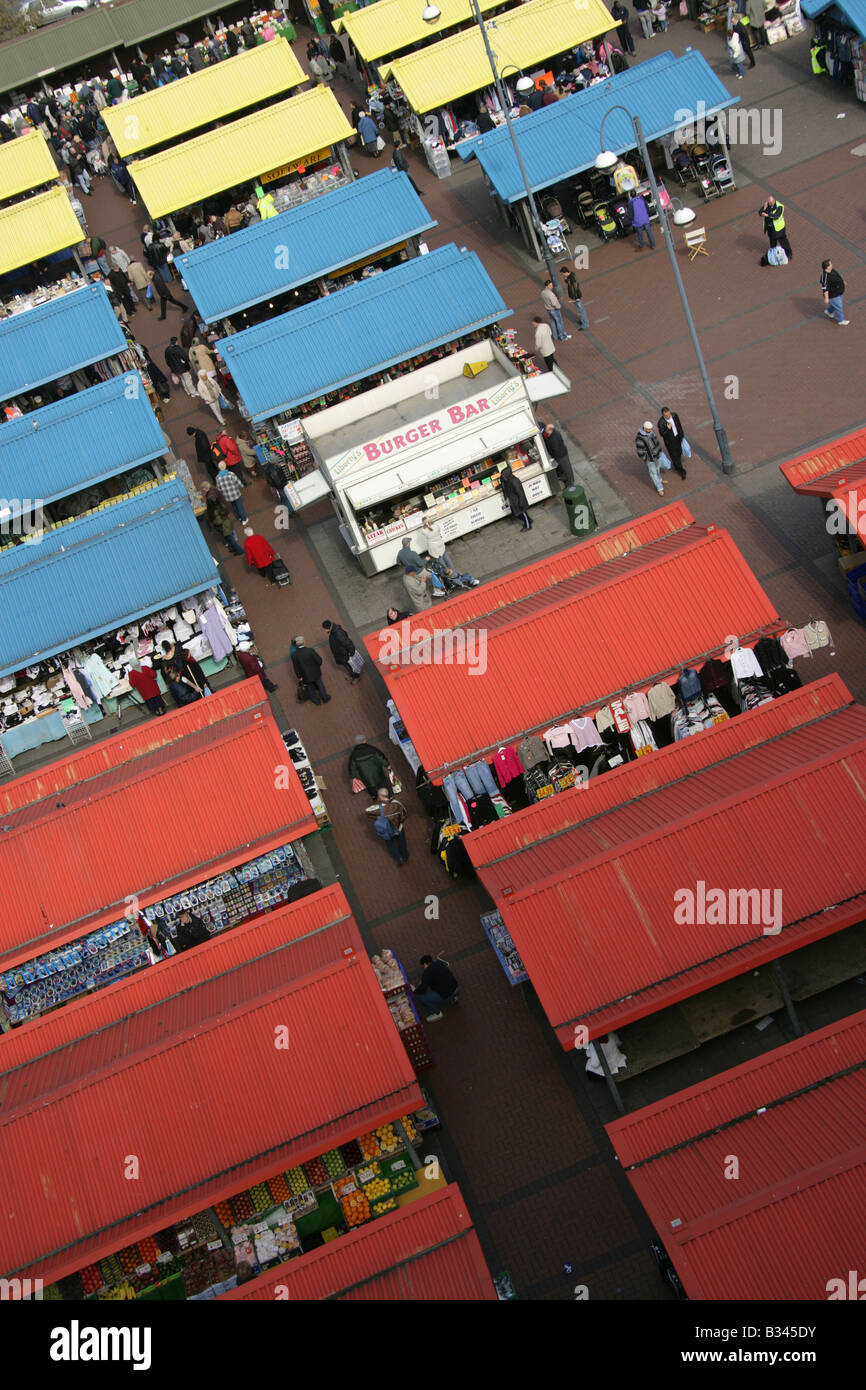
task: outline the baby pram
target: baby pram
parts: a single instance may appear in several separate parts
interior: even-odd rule
[[[432,561],[431,567],[431,579],[434,595],[438,594],[442,595],[479,586],[480,580],[468,574],[449,570],[442,556]]]

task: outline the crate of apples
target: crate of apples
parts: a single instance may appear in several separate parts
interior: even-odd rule
[[[303,1170],[307,1178],[306,1187],[317,1187],[326,1184],[329,1180],[329,1176],[321,1157],[317,1157],[303,1165]]]
[[[307,1191],[310,1185],[301,1167],[294,1167],[286,1172],[285,1176],[291,1192],[297,1196]]]

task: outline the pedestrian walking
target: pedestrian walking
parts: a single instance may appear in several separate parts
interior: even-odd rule
[[[522,525],[522,530],[527,531],[533,527],[528,511],[528,504],[524,488],[513,472],[510,464],[506,464],[499,474],[502,494],[507,503],[513,517],[521,519]]]
[[[166,309],[169,302],[185,312],[189,306],[183,302],[176,299],[170,291],[162,276],[152,269],[149,273],[148,278],[149,283],[155,294],[159,297],[161,306],[159,319],[163,321],[166,317]]]
[[[250,644],[246,642],[240,642],[237,647],[236,654],[238,662],[244,672],[245,679],[259,677],[266,691],[271,692],[275,691],[279,688],[278,684],[273,682],[266,674],[266,670],[259,656],[250,651]]]
[[[552,280],[549,279],[545,281],[541,296],[545,308],[547,312],[554,338],[562,341],[571,339],[571,335],[566,333],[562,319],[561,304],[554,290]]]
[[[759,210],[759,214],[764,218],[764,229],[768,237],[770,247],[781,246],[790,261],[794,258],[787,233],[785,215],[785,205],[771,195]]]
[[[212,453],[211,443],[206,432],[199,427],[188,426],[186,432],[189,437],[194,438],[197,461],[203,466],[211,478],[215,483],[217,475],[217,464]]]
[[[218,451],[225,459],[229,467],[246,483],[252,481],[252,475],[247,467],[241,451],[240,441],[224,430],[216,435],[212,448]],[[248,455],[252,452],[248,447],[247,451]]]
[[[628,11],[621,0],[616,0],[612,8],[612,16],[618,24],[618,31],[622,46],[632,56],[635,52],[634,40],[631,32]]]
[[[216,486],[223,498],[230,506],[240,521],[246,525],[248,519],[242,499],[243,484],[232,471],[228,469],[226,464],[223,460],[218,463],[217,468]]]
[[[748,18],[750,31],[754,35],[758,46],[768,46],[769,42],[766,32],[765,21],[766,5],[765,0],[746,0],[744,8],[747,19]]]
[[[127,276],[120,270],[112,267],[107,278],[119,301],[122,305],[127,315],[134,313],[136,306],[132,296],[131,287]]]
[[[377,800],[375,806],[367,809],[373,824],[373,829],[398,867],[402,867],[408,860],[408,850],[404,827],[406,816],[406,810],[402,803],[392,797],[389,788],[383,787],[377,791]]]
[[[661,472],[671,468],[671,462],[663,450],[659,438],[653,430],[652,421],[645,421],[638,433],[635,440],[635,444],[637,455],[646,465],[652,482],[659,495],[664,495],[664,489],[661,478]]]
[[[419,197],[422,196],[421,191],[417,186],[411,176],[410,170],[404,147],[401,141],[395,135],[394,148],[394,152],[392,162],[393,167],[406,175],[412,188]]]
[[[197,377],[198,373],[203,370],[209,373],[216,374],[216,365],[208,345],[198,335],[193,341],[189,349],[189,357],[192,370]]]
[[[208,489],[205,495],[207,518],[215,530],[222,538],[230,552],[236,555],[244,554],[236,536],[234,519],[227,503],[215,486]]]
[[[176,336],[172,336],[164,354],[165,361],[175,380],[175,384],[181,383],[188,398],[197,395],[190,368],[190,363],[188,355],[181,346]]]
[[[266,538],[259,534],[254,532],[251,526],[247,526],[244,530],[245,539],[244,548],[248,568],[255,568],[271,583],[275,583],[273,567],[277,557],[276,553]]]
[[[676,412],[672,412],[669,406],[665,406],[657,423],[658,435],[671,462],[673,469],[684,480],[687,475],[682,462],[683,458],[690,459],[692,451],[689,443],[684,434],[680,418]]]
[[[343,627],[329,620],[323,620],[322,627],[328,634],[328,643],[336,664],[345,669],[349,682],[354,683],[359,680],[363,660],[360,656],[352,639]]]
[[[413,989],[414,997],[428,1009],[433,1011],[426,1017],[426,1022],[438,1021],[443,1017],[442,1008],[457,1003],[459,998],[458,982],[446,962],[438,958],[434,960],[431,956],[425,955],[420,958],[422,974],[418,984]]]
[[[822,272],[820,284],[824,297],[825,306],[824,313],[829,319],[834,319],[839,326],[848,326],[849,322],[844,316],[843,297],[845,290],[845,283],[840,273],[834,269],[832,261],[828,259],[822,262]]]
[[[299,635],[293,638],[291,653],[291,661],[298,680],[306,689],[313,704],[317,705],[329,702],[331,698],[327,693],[321,678],[322,659],[315,651],[306,647],[304,637]]]
[[[534,346],[536,355],[543,359],[547,371],[552,371],[555,360],[555,346],[552,331],[549,323],[545,323],[539,316],[534,316],[533,321],[535,328]]]
[[[751,38],[748,25],[743,14],[739,13],[735,17],[735,21],[732,27],[732,32],[739,36],[743,50],[744,56],[748,62],[750,69],[754,68],[756,65],[752,50]]]
[[[428,567],[414,564],[405,567],[403,584],[409,598],[413,611],[420,612],[432,606],[431,573]]]
[[[554,461],[556,474],[564,486],[574,486],[574,475],[566,444],[560,432],[554,425],[539,421],[538,423],[549,455]]]
[[[588,317],[582,299],[582,292],[574,269],[562,266],[560,273],[567,296],[580,320],[579,331],[586,331],[589,327]]]
[[[632,0],[632,7],[638,16],[644,39],[649,41],[653,36],[652,17],[650,0]]]
[[[728,29],[726,42],[728,54],[732,68],[738,80],[742,80],[745,72],[744,63],[744,54],[742,42],[739,35]]]
[[[655,243],[653,234],[650,224],[650,218],[645,199],[641,194],[634,193],[629,195],[629,214],[630,222],[636,233],[637,241],[637,251],[643,250],[643,236],[646,235],[650,249],[655,249]]]
[[[353,792],[366,789],[369,795],[375,798],[380,788],[389,790],[391,785],[389,760],[384,752],[368,742],[365,735],[357,735],[348,760],[348,773]]]
[[[137,294],[140,303],[144,303],[148,311],[152,311],[153,305],[153,291],[148,297],[148,291],[150,284],[147,270],[140,260],[130,260],[126,268],[127,278]]]
[[[362,151],[368,156],[378,158],[380,154],[378,146],[378,128],[368,112],[363,111],[360,116],[357,129]]]
[[[198,376],[196,389],[197,394],[213,413],[221,426],[225,423],[220,404],[221,393],[219,385],[215,375],[211,376],[204,370],[200,370]]]

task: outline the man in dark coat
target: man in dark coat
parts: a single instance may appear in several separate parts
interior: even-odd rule
[[[125,310],[128,316],[135,312],[136,305],[132,298],[129,280],[124,272],[117,268],[113,268],[108,275],[108,279],[114,291]]]
[[[554,462],[557,475],[564,486],[572,486],[574,482],[573,470],[565,443],[559,430],[552,425],[538,421],[547,450]]]
[[[326,619],[322,624],[323,629],[327,631],[330,650],[337,665],[342,667],[346,670],[348,679],[353,683],[360,679],[360,672],[356,675],[349,664],[350,658],[355,655],[356,647],[350,636],[343,627]]]
[[[216,478],[217,468],[217,462],[213,455],[210,441],[206,432],[199,427],[187,426],[187,435],[194,438],[197,461],[203,466],[212,480]]]
[[[176,926],[176,935],[173,939],[173,944],[177,953],[210,940],[210,935],[201,918],[187,910],[181,913]]]
[[[390,764],[384,752],[367,742],[364,735],[359,735],[349,756],[348,769],[350,780],[360,780],[371,797],[375,797],[380,788],[391,789],[388,774]]]
[[[399,138],[395,136],[393,158],[392,162],[395,169],[406,174],[412,188],[419,197],[422,197],[421,191],[415,183],[411,176],[410,169],[403,145]]]
[[[328,702],[331,698],[327,693],[321,678],[322,660],[316,651],[306,648],[303,636],[294,636],[291,657],[293,667],[298,680],[304,682],[308,688],[311,700],[316,705]]]
[[[675,471],[684,479],[687,475],[682,460],[691,457],[691,448],[684,435],[680,417],[667,406],[663,408],[662,414],[657,423],[658,434]]]
[[[527,531],[533,526],[528,513],[528,505],[525,492],[522,485],[514,475],[511,466],[507,464],[500,473],[501,487],[503,496],[508,505],[512,515],[522,520],[522,530]]]

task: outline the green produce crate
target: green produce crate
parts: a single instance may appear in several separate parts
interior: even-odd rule
[[[393,1195],[398,1195],[404,1191],[408,1191],[418,1186],[417,1178],[413,1167],[409,1159],[401,1154],[382,1161],[383,1175],[391,1181]],[[400,1167],[401,1162],[405,1167]]]

